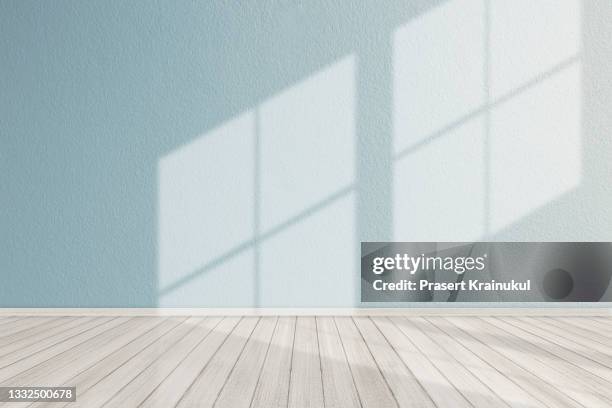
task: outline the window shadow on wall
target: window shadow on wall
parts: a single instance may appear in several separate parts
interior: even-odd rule
[[[313,4],[272,10],[282,22],[299,17],[301,30],[291,26],[274,27],[272,44],[258,44],[274,49],[265,57],[284,68],[295,64],[316,67],[283,88],[276,85],[238,114],[195,139],[161,157],[158,164],[159,196],[159,306],[344,306],[354,304],[358,300],[357,283],[358,235],[387,240],[391,235],[390,187],[391,123],[391,31],[398,23],[417,15],[436,4],[410,6],[392,5],[388,11],[337,4],[337,10],[323,10]],[[367,220],[358,218],[361,213],[369,215]]]
[[[4,68],[2,175],[2,245],[8,255],[0,258],[2,270],[10,271],[0,294],[2,306],[116,306],[359,306],[359,242],[394,240],[611,240],[612,216],[604,208],[611,200],[611,119],[612,4],[605,1],[552,3],[544,1],[506,2],[491,0],[422,1],[388,3],[316,2],[247,3],[234,5],[177,3],[56,4],[2,3]]]
[[[536,1],[517,8],[495,1],[453,1],[405,11],[404,19],[377,19],[348,43],[346,53],[279,92],[265,98],[212,131],[160,159],[160,231],[160,306],[254,306],[344,306],[357,303],[358,243],[366,240],[429,241],[451,240],[464,241],[492,238],[534,213],[578,189],[582,179],[582,60],[581,3],[573,0],[560,6]]]

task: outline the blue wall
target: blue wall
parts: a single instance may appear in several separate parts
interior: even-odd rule
[[[457,58],[435,75],[458,80],[459,107],[470,105],[471,95],[461,95],[466,79],[453,70],[467,60],[484,71],[477,98],[495,99],[495,61],[504,60],[505,50],[486,48],[495,37],[500,10],[487,1],[338,2],[296,2],[0,1],[0,299],[0,307],[300,306],[358,306],[358,244],[367,240],[612,240],[611,142],[612,116],[612,5],[606,1],[578,3],[577,47],[510,89],[508,95],[528,90],[552,76],[564,84],[576,78],[579,88],[568,90],[577,103],[550,114],[578,118],[560,131],[575,125],[579,143],[558,160],[571,166],[569,173],[556,173],[555,160],[542,174],[561,174],[555,188],[515,214],[501,204],[514,194],[511,162],[495,161],[495,149],[510,149],[507,156],[523,157],[520,150],[495,141],[495,131],[514,137],[503,116],[514,117],[509,96],[498,102],[509,109],[501,113],[477,104],[457,117],[451,102],[439,116],[424,108],[423,130],[431,128],[430,140],[440,140],[445,132],[466,142],[429,148],[427,140],[398,137],[401,112],[415,98],[435,105],[436,86],[454,87],[431,77],[431,92],[410,81],[430,71],[411,68]],[[475,55],[459,46],[438,51],[435,41],[421,49],[414,38],[432,39],[429,26],[444,40],[467,21],[484,33]],[[444,213],[457,224],[444,223],[434,238],[417,222]],[[447,207],[435,206],[446,182],[454,177],[454,203]],[[462,123],[485,112],[473,129],[484,132],[481,141]],[[575,69],[576,76],[564,80],[565,68]],[[465,162],[477,160],[483,167],[465,168]],[[520,195],[541,190],[536,182]],[[477,209],[471,201],[480,185]],[[534,66],[544,63],[535,49]],[[554,123],[546,122],[543,129],[555,131]],[[553,93],[564,88],[552,82]],[[425,194],[425,204],[413,198]]]

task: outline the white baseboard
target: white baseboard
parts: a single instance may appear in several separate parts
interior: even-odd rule
[[[612,316],[612,308],[607,307],[573,308],[451,308],[442,308],[0,308],[0,316],[4,317],[9,316],[272,316],[383,316],[392,315],[415,316]]]

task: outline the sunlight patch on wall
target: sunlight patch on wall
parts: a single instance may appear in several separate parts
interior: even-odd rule
[[[314,74],[164,157],[159,161],[159,305],[193,307],[319,305],[316,292],[327,291],[323,297],[337,301],[337,305],[351,304],[354,300],[356,234],[355,229],[355,57],[348,56]]]
[[[484,189],[483,179],[484,173],[484,128],[482,118],[476,118],[451,131],[441,139],[434,141],[408,156],[394,163],[394,207],[394,241],[439,241],[441,236],[450,241],[470,241],[478,239],[483,233]]]
[[[491,107],[490,150],[490,220],[492,232],[499,231],[579,185],[581,177],[581,113],[582,107],[580,46],[581,36],[580,1],[528,0],[509,2],[496,0],[491,2],[490,19],[490,91],[492,99],[509,95],[503,102]]]
[[[195,276],[186,283],[178,286],[172,290],[159,296],[159,307],[218,307],[222,306],[241,307],[253,307],[254,299],[255,278],[254,269],[254,251],[251,247],[228,258],[217,266]]]
[[[491,2],[490,18],[491,96],[496,98],[510,92],[562,62],[577,55],[580,51],[581,31],[581,2],[577,0],[522,0],[506,1],[496,0]]]
[[[245,113],[172,152],[161,159],[158,166],[159,188],[159,272],[158,283],[160,289],[164,289],[247,241],[252,240],[254,233],[254,180],[253,175],[254,163],[254,113]],[[226,278],[241,285],[245,282],[251,282],[254,268],[252,264],[246,263]],[[161,297],[160,306],[173,305],[177,296]],[[216,275],[230,270],[223,268]]]
[[[578,186],[581,178],[581,103],[580,4],[574,0],[563,2],[536,0],[518,2],[470,0],[453,0],[400,28],[393,35],[394,59],[394,178],[393,203],[396,240],[474,240],[507,227]]]
[[[267,306],[274,307],[322,307],[345,306],[353,303],[358,272],[355,239],[355,194],[351,193],[267,240],[262,244],[261,263],[261,298],[273,300]],[[322,299],[334,299],[326,304],[321,303]]]
[[[491,225],[493,230],[499,230],[579,185],[581,176],[581,72],[579,63],[568,68],[492,110],[491,115]]]
[[[484,80],[483,76],[484,50],[483,40],[484,24],[483,20],[484,4],[482,0],[456,0],[447,2],[398,29],[393,38],[393,75],[394,87],[393,100],[394,152],[398,153],[420,142],[479,107],[484,101]]]
[[[261,143],[260,149],[261,187],[261,225],[264,232],[276,226],[322,200],[353,183],[355,176],[355,58],[347,57],[266,101],[260,107],[260,121]]]

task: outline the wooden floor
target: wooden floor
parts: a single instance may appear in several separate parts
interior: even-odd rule
[[[356,407],[608,407],[612,406],[612,318],[597,317],[224,317],[0,317],[0,386],[77,386],[77,403],[38,403],[30,406],[127,407]],[[29,406],[23,403],[6,403],[0,406]]]

